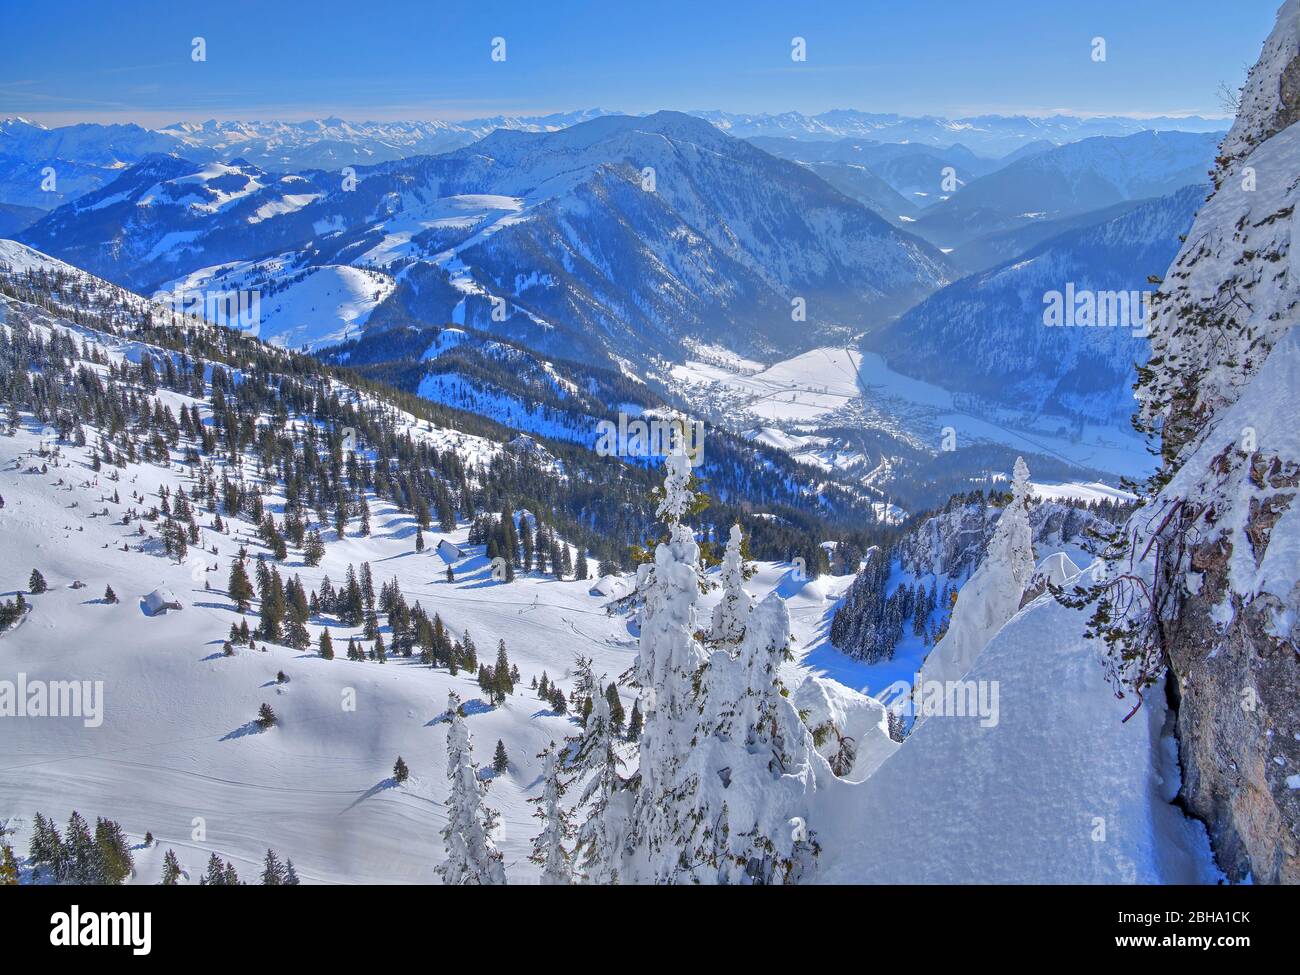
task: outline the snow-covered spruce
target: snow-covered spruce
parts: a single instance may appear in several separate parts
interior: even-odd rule
[[[448,701],[447,773],[451,788],[447,803],[447,823],[442,832],[447,860],[437,869],[447,885],[498,885],[506,882],[501,854],[493,845],[491,835],[496,823],[496,812],[482,803],[485,787],[472,760],[469,732],[461,715],[459,698],[451,692]]]
[[[1028,469],[1022,458],[1017,458],[1012,476],[1012,497],[997,524],[983,562],[958,595],[948,629],[923,664],[921,674],[923,681],[959,680],[970,669],[978,655],[1002,626],[1019,610],[1023,594],[1033,576],[1035,567],[1032,532],[1029,521],[1031,494]]]
[[[620,879],[619,853],[627,828],[628,796],[619,793],[623,783],[619,774],[623,763],[618,751],[613,729],[608,698],[596,683],[593,687],[591,711],[587,718],[582,735],[573,744],[574,779],[581,785],[577,808],[585,815],[579,830],[573,855],[585,883],[606,885],[619,883]]]
[[[560,803],[566,789],[561,779],[555,745],[551,742],[543,752],[543,793],[532,800],[538,807],[534,815],[542,821],[543,829],[533,840],[533,851],[529,858],[541,867],[541,884],[546,885],[569,885],[573,879],[570,856],[566,843],[575,832],[570,821],[571,813]]]
[[[778,684],[777,669],[788,651],[790,622],[784,602],[774,593],[753,609],[747,595],[732,601],[734,633],[707,654],[696,638],[696,603],[700,594],[699,548],[684,518],[691,508],[690,459],[678,443],[668,458],[663,498],[657,513],[668,527],[668,539],[655,548],[654,561],[641,567],[639,586],[645,597],[639,653],[633,672],[648,705],[639,746],[639,773],[616,794],[608,793],[616,753],[607,731],[608,700],[596,693],[588,729],[577,749],[581,765],[596,761],[596,771],[583,794],[591,809],[578,837],[587,879],[639,883],[779,883],[797,880],[814,864],[816,848],[806,824],[818,761],[810,735]],[[733,530],[728,550],[733,571],[726,585],[741,594],[740,533]]]
[[[737,641],[743,636],[745,621],[753,604],[752,599],[744,589],[744,572],[741,549],[742,533],[739,523],[731,527],[722,563],[719,580],[723,590],[722,598],[713,610],[711,639],[723,641]]]
[[[656,513],[668,528],[668,539],[655,547],[654,560],[638,568],[638,591],[644,594],[639,650],[633,673],[647,703],[640,747],[640,779],[632,818],[630,844],[636,855],[629,869],[633,876],[659,882],[677,880],[686,854],[688,783],[682,780],[682,762],[690,751],[694,730],[694,677],[705,656],[696,636],[696,606],[700,592],[700,550],[689,527],[682,522],[695,499],[688,487],[692,463],[679,441],[667,458],[663,496]]]

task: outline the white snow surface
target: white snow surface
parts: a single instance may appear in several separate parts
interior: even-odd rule
[[[928,719],[864,782],[856,786],[836,780],[820,799],[815,827],[823,850],[818,880],[827,883],[1212,883],[1218,879],[1204,830],[1170,803],[1179,786],[1172,742],[1161,737],[1166,712],[1162,694],[1150,694],[1142,710],[1125,724],[1126,703],[1114,701],[1093,646],[1081,637],[1083,617],[1045,596],[1029,605],[998,633],[979,658],[967,679],[999,683],[999,721],[987,728],[975,717],[937,716]]]
[[[18,624],[0,637],[0,679],[103,681],[103,723],[89,728],[81,717],[6,719],[0,765],[0,809],[23,852],[37,810],[63,823],[72,810],[119,820],[134,844],[149,829],[159,843],[135,848],[137,884],[157,882],[164,850],[175,849],[193,884],[213,850],[253,880],[268,846],[293,860],[304,881],[315,883],[433,882],[444,854],[437,834],[446,822],[446,702],[449,691],[461,696],[477,763],[486,768],[496,739],[506,742],[511,767],[490,779],[486,802],[502,814],[494,839],[511,882],[536,882],[538,869],[526,859],[538,827],[526,798],[540,793],[540,751],[578,730],[573,719],[557,717],[525,687],[497,707],[482,700],[473,679],[393,657],[386,665],[342,659],[349,629],[318,618],[308,624],[313,639],[329,624],[339,656],[334,660],[276,645],[223,657],[220,644],[240,615],[223,593],[231,556],[242,543],[258,554],[253,525],[231,516],[227,534],[213,532],[202,513],[204,544],[219,547],[177,566],[120,519],[134,491],[155,499],[159,486],[189,487],[193,474],[176,451],[169,465],[129,464],[117,483],[89,468],[90,449],[61,444],[59,457],[43,457],[40,425],[25,415],[15,436],[0,438],[0,532],[8,557],[0,568],[0,594],[25,590],[28,572],[38,566],[50,585]],[[1044,598],[1015,615],[978,658],[970,677],[999,681],[1001,709],[996,725],[936,715],[899,747],[881,740],[877,707],[837,688],[820,688],[829,712],[838,710],[866,747],[847,781],[830,777],[817,755],[769,798],[747,787],[735,823],[799,812],[823,849],[816,879],[827,881],[1208,881],[1214,879],[1203,835],[1167,803],[1176,788],[1158,694],[1126,725],[1075,614]],[[414,520],[371,495],[372,535],[329,542],[323,564],[312,569],[295,550],[281,569],[315,589],[326,572],[337,584],[350,563],[370,562],[377,587],[395,577],[406,598],[440,614],[455,635],[469,629],[484,659],[504,640],[526,683],[543,671],[568,689],[574,652],[586,653],[605,682],[626,671],[638,652],[634,620],[606,612],[591,583],[522,574],[512,585],[494,583],[481,548],[466,546],[467,525],[447,536],[468,551],[449,584],[433,551],[413,552]],[[744,586],[766,608],[761,634],[781,632],[786,611],[795,648],[816,645],[847,577],[799,581],[786,565],[767,563]],[[405,431],[459,452],[467,463],[485,463],[502,445],[410,419]],[[142,344],[47,320],[34,330],[68,329],[114,362],[140,360]],[[146,616],[143,598],[156,590],[173,591],[185,611]],[[798,659],[780,670],[797,699],[810,672]],[[200,401],[163,389],[157,396],[174,412]],[[279,723],[262,731],[253,720],[261,703],[273,706]],[[399,754],[412,772],[399,786],[390,773]],[[707,619],[718,592],[699,597],[699,616]],[[121,602],[102,603],[104,585],[112,585]],[[1098,816],[1105,820],[1106,840],[1092,840]],[[276,513],[284,500],[272,492],[265,502]],[[11,304],[0,298],[0,329]]]

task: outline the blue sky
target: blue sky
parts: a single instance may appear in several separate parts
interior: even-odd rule
[[[504,114],[534,114],[593,107],[635,112],[664,108],[815,113],[833,108],[951,116],[982,113],[1223,114],[1215,91],[1221,82],[1239,84],[1271,27],[1278,0],[862,0],[855,2],[597,2],[470,0],[442,2],[266,2],[170,3],[1,0],[7,41],[0,65],[0,116],[19,114],[55,125],[75,121],[137,121],[147,125],[212,118],[468,118]],[[791,61],[791,37],[806,38],[807,62]],[[1089,46],[1096,35],[1106,39],[1106,62],[1093,62]],[[207,61],[191,61],[191,38],[206,38]],[[506,39],[506,61],[491,60],[491,43],[497,35]]]

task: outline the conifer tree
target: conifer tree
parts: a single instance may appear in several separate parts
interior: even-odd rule
[[[86,822],[79,812],[74,811],[71,815],[65,831],[65,849],[67,854],[66,873],[60,882],[79,884],[93,883],[94,862],[96,857],[94,840]]]
[[[506,884],[501,854],[492,844],[491,833],[495,826],[497,813],[483,804],[484,783],[480,781],[472,759],[469,733],[460,710],[459,700],[453,692],[448,699],[449,720],[447,770],[451,788],[447,803],[448,811],[447,823],[441,832],[446,853],[446,861],[437,869],[447,885],[489,885]]]
[[[717,641],[738,642],[743,635],[745,622],[752,607],[752,599],[744,589],[744,573],[741,551],[742,533],[739,524],[734,524],[731,528],[721,567],[720,580],[723,591],[721,599],[713,610],[711,638]]]
[[[5,843],[0,845],[0,886],[15,886],[19,884],[19,876],[18,865],[11,844]]]
[[[641,778],[633,815],[632,842],[646,852],[649,881],[670,882],[677,877],[679,865],[686,853],[684,836],[689,828],[683,796],[682,766],[690,752],[696,713],[693,680],[705,657],[694,635],[696,631],[696,605],[700,591],[698,543],[684,519],[697,502],[690,488],[691,462],[677,436],[672,450],[666,459],[666,475],[656,515],[668,528],[668,538],[656,546],[653,562],[638,566],[638,591],[645,593],[639,650],[634,669],[635,680],[649,704],[639,745]]]
[[[334,657],[334,652],[332,638],[328,627],[322,628],[319,644],[319,655],[326,660],[332,660]]]
[[[240,613],[247,612],[251,605],[251,600],[254,594],[253,588],[242,560],[236,559],[232,564],[227,586],[228,594],[235,603]]]
[[[399,754],[393,769],[393,778],[399,784],[407,781],[409,774],[409,770],[406,764]]]
[[[93,865],[90,869],[90,882],[103,885],[120,885],[134,873],[134,863],[129,844],[121,828],[116,822],[102,818],[97,818],[94,839]]]
[[[260,884],[268,886],[276,886],[284,884],[284,868],[275,852],[268,848],[264,861],[264,868],[260,878]]]
[[[504,640],[502,638],[499,642],[498,652],[495,665],[492,671],[493,682],[492,687],[499,702],[503,702],[507,696],[514,693],[514,684],[511,674],[511,669]]]
[[[159,884],[166,885],[177,885],[182,872],[177,856],[173,849],[168,849],[165,854],[161,880]]]
[[[493,770],[498,774],[503,774],[508,770],[509,764],[509,760],[503,740],[499,739],[498,740],[494,754],[493,765]]]
[[[554,741],[538,756],[543,758],[543,794],[528,800],[538,806],[533,816],[542,820],[542,830],[533,840],[533,849],[529,859],[541,867],[541,884],[546,885],[567,885],[572,883],[570,856],[565,844],[575,834],[570,815],[560,803],[566,790],[561,780]]]
[[[632,711],[628,722],[627,733],[627,740],[634,743],[639,741],[642,732],[643,724],[643,716],[640,707],[640,700],[638,697],[634,702]]]
[[[33,569],[29,578],[28,589],[30,593],[34,595],[43,593],[47,591],[47,584],[42,574],[37,569]]]
[[[573,742],[574,779],[584,783],[577,807],[585,811],[585,818],[578,830],[574,857],[586,883],[605,885],[617,883],[619,878],[619,849],[625,826],[612,800],[622,784],[619,771],[623,763],[618,753],[610,715],[608,698],[596,688],[592,698],[592,709],[582,735]]]
[[[616,683],[612,682],[606,687],[606,700],[609,708],[611,728],[614,735],[619,737],[622,733],[625,717],[625,712],[617,691]]]
[[[325,545],[319,529],[312,529],[303,547],[304,560],[308,566],[318,566],[324,557],[325,551]]]
[[[226,877],[221,860],[215,852],[210,855],[204,876],[200,880],[201,885],[210,885],[214,886],[225,885]]]

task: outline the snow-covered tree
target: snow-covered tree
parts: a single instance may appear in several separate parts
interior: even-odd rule
[[[164,861],[160,885],[177,885],[182,872],[180,864],[174,850],[168,849],[164,856]]]
[[[946,631],[923,664],[921,675],[923,681],[959,680],[969,671],[976,658],[1001,627],[1018,611],[1023,594],[1034,574],[1033,534],[1029,519],[1029,509],[1032,499],[1028,468],[1022,458],[1017,458],[1013,472],[1011,499],[1000,516],[988,544],[984,560],[959,593]]]
[[[479,779],[476,766],[472,760],[470,738],[456,695],[451,693],[448,702],[449,726],[447,745],[447,774],[451,787],[447,804],[448,822],[441,832],[446,850],[446,861],[437,869],[447,885],[488,885],[505,884],[506,880],[501,855],[494,846],[490,837],[498,814],[483,804],[484,783]]]
[[[583,784],[577,807],[585,811],[585,818],[578,831],[573,857],[586,883],[603,885],[617,883],[620,875],[619,850],[626,825],[618,795],[622,782],[619,772],[623,762],[618,753],[608,699],[596,684],[590,699],[592,707],[582,735],[574,742],[571,766],[575,769],[574,780]]]
[[[711,636],[713,640],[736,642],[743,636],[745,621],[753,604],[750,596],[744,589],[744,572],[741,550],[742,533],[739,524],[734,524],[731,528],[720,571],[720,581],[723,591],[722,596],[713,611]]]
[[[696,727],[693,746],[685,760],[685,779],[692,785],[685,798],[690,810],[684,821],[691,827],[683,845],[682,871],[674,881],[702,883],[784,883],[797,879],[811,864],[816,850],[804,826],[796,830],[790,823],[806,824],[808,797],[815,790],[814,751],[811,736],[792,703],[783,694],[777,671],[788,651],[791,624],[784,602],[773,592],[742,619],[744,636],[738,645],[724,644],[712,652],[698,682]]]
[[[668,539],[656,546],[653,561],[639,566],[637,589],[644,594],[639,651],[633,671],[646,705],[639,753],[641,779],[633,815],[632,840],[637,852],[637,873],[646,872],[645,880],[669,882],[678,877],[689,825],[684,820],[691,783],[682,776],[683,761],[690,753],[696,715],[693,681],[705,655],[696,638],[700,549],[684,517],[690,512],[694,499],[690,488],[691,462],[678,436],[665,463],[667,471],[662,495],[656,514],[668,528]]]
[[[573,880],[569,852],[564,843],[574,835],[569,812],[563,808],[560,801],[566,790],[560,776],[555,747],[553,741],[541,754],[543,761],[543,793],[529,800],[539,806],[533,815],[542,820],[543,829],[534,839],[530,860],[541,867],[541,884],[546,885],[569,885]]]

